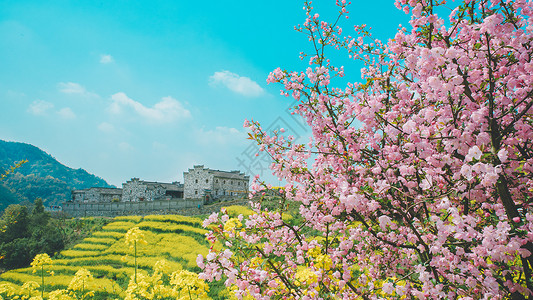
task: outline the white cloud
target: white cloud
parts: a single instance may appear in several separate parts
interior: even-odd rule
[[[35,115],[46,115],[48,111],[54,107],[55,106],[51,103],[46,101],[41,100],[37,100],[32,102],[28,108],[28,112]]]
[[[114,62],[114,60],[112,56],[108,54],[101,54],[100,57],[100,63],[104,64],[108,64]]]
[[[132,111],[140,117],[149,122],[160,123],[170,123],[179,120],[192,118],[190,111],[183,107],[181,103],[175,99],[169,96],[163,97],[161,101],[157,103],[152,107],[146,107],[141,103],[129,98],[123,91],[115,94],[111,96],[112,102],[108,109],[112,114],[120,114],[127,110]]]
[[[198,143],[204,145],[224,145],[228,144],[232,145],[243,144],[247,142],[246,136],[247,137],[246,133],[238,130],[234,128],[224,127],[217,127],[213,130],[207,130],[201,129],[196,132],[195,136]]]
[[[229,89],[234,92],[242,95],[246,97],[256,97],[260,96],[264,93],[264,89],[258,84],[254,81],[247,77],[241,76],[226,70],[219,72],[215,72],[210,78],[210,85],[217,85],[221,84],[225,86]]]
[[[59,83],[58,84],[58,88],[60,92],[67,94],[82,94],[86,93],[86,89],[81,85],[77,83],[71,82],[61,82]]]
[[[61,82],[57,84],[58,88],[58,89],[61,93],[75,95],[79,95],[87,97],[99,97],[97,94],[90,92],[85,89],[85,87],[80,84],[72,82]]]
[[[115,131],[115,129],[114,125],[111,124],[106,122],[103,122],[98,125],[98,129],[103,132],[107,133],[111,133]]]
[[[76,116],[74,112],[68,107],[60,109],[58,112],[57,112],[59,116],[65,119],[74,119]]]
[[[54,104],[46,101],[41,100],[37,100],[32,102],[29,106],[27,110],[30,113],[34,115],[44,116],[48,115],[49,111],[53,110],[54,108]],[[76,116],[74,112],[68,107],[66,107],[56,111],[54,112],[60,117],[64,119],[74,119]]]

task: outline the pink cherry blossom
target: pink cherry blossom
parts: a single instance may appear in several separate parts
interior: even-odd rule
[[[395,0],[395,6],[412,16],[407,27],[402,27],[386,42],[375,39],[367,25],[340,27],[347,13],[346,2],[337,1],[339,16],[330,21],[317,14],[309,1],[304,4],[305,23],[295,28],[311,41],[311,52],[299,54],[309,65],[306,70],[293,71],[277,68],[268,77],[267,82],[282,84],[282,94],[297,102],[291,112],[303,118],[311,130],[308,143],[285,137],[281,129],[268,133],[257,120],[244,122],[262,152],[272,158],[272,173],[287,183],[281,190],[274,190],[256,177],[252,185],[255,195],[252,199],[253,214],[239,219],[243,225],[237,230],[223,232],[224,225],[230,218],[226,212],[211,215],[203,224],[212,231],[206,235],[214,245],[205,258],[197,260],[203,271],[200,278],[224,281],[239,299],[246,296],[260,299],[376,299],[384,297],[434,299],[531,299],[533,288],[533,161],[533,2],[520,0],[498,1],[471,0],[455,1]],[[334,66],[328,58],[331,49],[346,51],[345,67]],[[276,193],[279,206],[263,208],[261,197],[268,197],[269,193]],[[349,70],[361,64],[363,69]],[[288,211],[290,205],[300,207]],[[287,212],[296,214],[287,219]]]

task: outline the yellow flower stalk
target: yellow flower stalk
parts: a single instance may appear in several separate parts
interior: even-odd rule
[[[31,264],[32,269],[34,274],[39,268],[41,271],[41,298],[45,297],[44,296],[44,266],[46,265],[50,265],[52,264],[52,260],[48,254],[47,253],[43,253],[41,254],[37,254]]]
[[[135,283],[137,283],[137,268],[138,270],[137,261],[137,243],[142,243],[146,244],[146,242],[144,239],[144,233],[138,228],[140,227],[134,227],[130,229],[129,229],[127,233],[125,235],[125,241],[127,245],[134,249],[135,265]]]
[[[37,254],[31,264],[33,271],[34,274],[37,270],[39,268],[45,265],[49,265],[52,263],[52,259],[50,257],[47,253],[43,253],[41,254]]]
[[[138,243],[142,243],[146,244],[146,242],[144,239],[144,235],[143,231],[138,228],[140,227],[134,227],[130,229],[129,229],[125,235],[125,240],[126,244],[130,246],[130,248],[134,248],[137,242]]]

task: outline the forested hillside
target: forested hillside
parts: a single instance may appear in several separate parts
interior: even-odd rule
[[[0,173],[3,173],[16,163],[22,160],[28,160],[23,165],[8,176],[0,183],[0,210],[2,210],[10,204],[19,203],[26,201],[32,202],[37,198],[42,198],[46,205],[55,205],[70,198],[70,191],[73,189],[80,189],[92,187],[112,187],[105,180],[89,173],[83,169],[73,169],[62,164],[49,154],[34,146],[29,144],[14,142],[8,142],[0,140]]]

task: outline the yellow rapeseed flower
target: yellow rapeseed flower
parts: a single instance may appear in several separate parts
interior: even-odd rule
[[[52,259],[50,257],[47,253],[43,253],[41,254],[37,254],[31,264],[33,271],[34,274],[37,270],[45,265],[49,265],[52,263]]]
[[[134,227],[130,229],[129,229],[125,235],[125,240],[126,244],[130,246],[130,248],[134,248],[135,244],[138,243],[142,243],[146,244],[143,231],[138,228],[140,227]]]
[[[325,269],[323,270],[327,270],[331,269],[332,265],[333,265],[332,260],[329,255],[325,254],[321,254],[316,256],[315,265],[315,267]]]
[[[48,296],[48,300],[74,300],[74,298],[73,298],[69,295],[67,290],[59,289],[61,290],[56,290],[49,293]]]
[[[155,275],[156,274],[168,274],[171,268],[169,262],[163,259],[156,262],[153,269]]]
[[[334,265],[330,256],[326,254],[322,254],[320,247],[316,247],[311,249],[307,252],[310,257],[314,258],[315,263],[314,264],[316,268],[321,268],[325,270],[329,270]]]
[[[148,276],[141,273],[138,273],[135,279],[135,275],[132,275],[126,291],[126,296],[124,300],[153,299],[154,297],[153,290],[150,289],[151,284]]]
[[[68,290],[75,291],[84,291],[88,282],[91,282],[93,279],[93,275],[88,270],[84,268],[80,268],[75,274],[75,275],[70,282],[68,286]]]
[[[318,276],[309,268],[299,267],[298,270],[295,275],[296,283],[298,285],[306,284],[307,285],[318,282]]]
[[[252,258],[251,257],[250,263],[250,267],[254,268],[258,268],[261,267],[264,262],[265,261],[261,258],[256,256]]]
[[[235,231],[236,229],[242,227],[242,223],[236,218],[230,218],[224,225],[224,231],[227,232]]]
[[[206,298],[209,290],[209,286],[202,279],[198,278],[198,274],[188,271],[184,270],[180,270],[172,273],[170,282],[174,287],[175,291],[181,296],[188,295],[188,296],[195,295],[195,298]]]
[[[13,284],[7,283],[1,283],[0,286],[0,294],[2,294],[5,296],[9,297],[13,296],[16,292],[15,287],[14,288]]]
[[[36,282],[34,281],[29,281],[25,282],[20,289],[20,290],[19,294],[24,295],[23,297],[27,295],[28,298],[30,298],[35,290],[41,286]]]
[[[236,218],[231,218],[225,223],[224,224],[224,234],[228,237],[230,232],[236,234],[240,227],[241,228],[242,227],[242,223]]]

